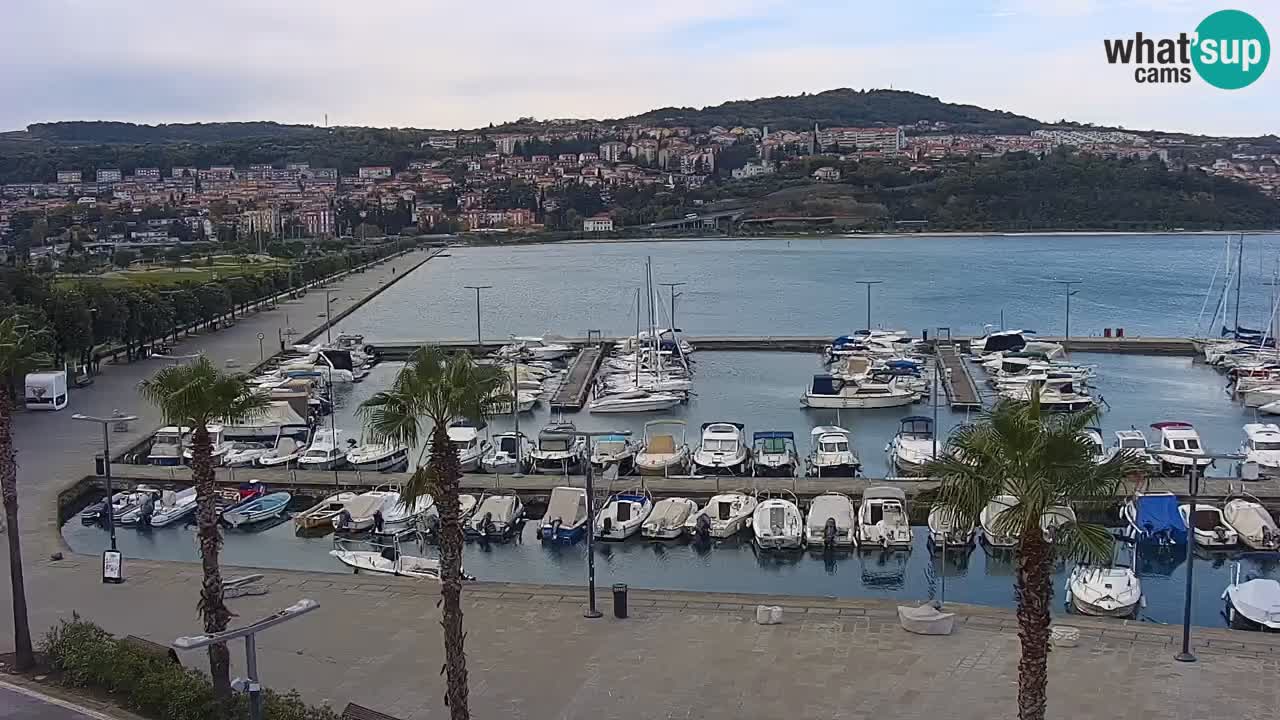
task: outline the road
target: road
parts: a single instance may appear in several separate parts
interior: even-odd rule
[[[68,703],[11,685],[0,680],[0,720],[113,720],[110,716],[85,708],[77,708]]]

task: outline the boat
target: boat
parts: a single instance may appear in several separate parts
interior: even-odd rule
[[[347,504],[358,496],[355,492],[344,491],[330,495],[323,500],[304,511],[294,516],[294,524],[301,529],[311,529],[332,527],[334,518],[343,511]]]
[[[987,359],[998,353],[1023,351],[1027,344],[1023,330],[1003,330],[999,331],[990,331],[985,335],[969,343],[970,351],[972,356],[977,359]]]
[[[1058,530],[1062,527],[1076,523],[1077,516],[1074,510],[1070,505],[1062,504],[1054,504],[1045,509],[1040,518],[1040,526],[1047,542],[1052,543],[1056,542]]]
[[[1138,492],[1121,507],[1120,516],[1126,525],[1123,535],[1130,541],[1161,546],[1169,546],[1183,543],[1187,540],[1186,524],[1179,512],[1177,498],[1173,493],[1164,491]]]
[[[856,546],[857,536],[857,523],[855,505],[849,497],[841,493],[828,492],[814,498],[810,505],[805,524],[805,542],[810,549],[824,550],[845,549]]]
[[[1165,421],[1150,425],[1159,435],[1158,448],[1203,455],[1204,451],[1198,434],[1191,424],[1178,421]],[[1160,463],[1162,472],[1169,475],[1180,475],[1193,466],[1197,466],[1203,469],[1213,462],[1210,458],[1193,458],[1164,454],[1157,450],[1153,453]]]
[[[391,443],[367,443],[348,448],[345,458],[346,462],[352,470],[376,472],[401,472],[408,468],[408,449],[406,445]]]
[[[1038,400],[1041,412],[1077,412],[1093,406],[1097,401],[1079,386],[1074,378],[1068,374],[1050,373],[1043,380],[1020,384],[1000,391],[1002,397],[1023,401]]]
[[[1100,428],[1094,427],[1087,427],[1081,433],[1083,437],[1090,445],[1092,449],[1092,458],[1095,464],[1101,465],[1106,462],[1110,456],[1104,443],[1102,432]]]
[[[709,422],[702,425],[702,437],[700,446],[693,454],[693,465],[696,472],[704,474],[719,475],[746,475],[750,468],[750,450],[746,443],[744,427],[741,423],[719,422]]]
[[[592,444],[590,462],[596,469],[602,469],[611,466],[617,466],[619,475],[629,475],[633,469],[638,448],[626,435],[606,435],[597,437]]]
[[[238,528],[277,518],[284,514],[292,497],[289,492],[275,492],[250,498],[223,511],[221,519],[232,528]]]
[[[570,474],[580,469],[583,459],[585,443],[582,437],[577,434],[576,426],[572,423],[554,423],[547,426],[539,433],[537,447],[530,451],[532,474],[546,471]]]
[[[134,497],[126,510],[117,515],[117,523],[124,526],[161,527],[171,524],[195,512],[197,505],[197,494],[195,488],[188,488],[178,492],[167,490],[163,491],[147,488],[134,493]]]
[[[908,405],[919,400],[920,394],[900,383],[894,375],[878,372],[861,381],[849,380],[829,374],[816,374],[801,399],[803,407],[819,409],[865,409],[895,407]]]
[[[787,489],[776,493],[770,493],[757,500],[757,504],[752,514],[751,525],[756,546],[762,550],[794,550],[802,548],[805,537],[805,519],[800,510],[795,495]]]
[[[530,468],[530,453],[533,443],[521,432],[505,432],[496,434],[492,438],[493,442],[487,451],[480,459],[480,469],[485,473],[518,474],[526,473]]]
[[[1225,503],[1222,513],[1224,520],[1236,532],[1240,542],[1251,549],[1261,551],[1273,551],[1280,550],[1280,528],[1265,507],[1253,497],[1233,497]]]
[[[1002,514],[1020,504],[1018,498],[1013,495],[1004,494],[996,496],[990,500],[980,513],[979,522],[982,532],[982,536],[989,546],[996,548],[1012,548],[1019,544],[1020,538],[1015,535],[1006,533],[1007,529],[1000,526],[999,519]]]
[[[1147,439],[1142,431],[1133,428],[1129,430],[1121,430],[1114,433],[1116,438],[1108,449],[1106,458],[1107,462],[1122,452],[1126,452],[1147,465],[1151,469],[1158,469],[1161,462],[1150,453]]]
[[[319,429],[314,433],[311,443],[296,461],[298,468],[304,470],[330,470],[342,468],[346,461],[346,449],[340,446],[338,438],[342,431],[330,429]]]
[[[511,336],[512,344],[498,351],[500,356],[507,347],[515,347],[519,349],[514,353],[518,356],[531,357],[536,360],[554,360],[563,358],[575,352],[574,348],[564,338],[549,335],[541,337],[527,337]]]
[[[796,477],[801,467],[793,433],[789,431],[766,431],[753,433],[752,444],[752,474],[756,476],[783,477]]]
[[[1221,509],[1208,503],[1196,503],[1193,513],[1191,504],[1180,504],[1178,508],[1179,516],[1186,525],[1191,528],[1195,542],[1202,547],[1212,549],[1231,548],[1238,544],[1239,538],[1235,530],[1226,522]]]
[[[267,453],[274,446],[269,442],[233,441],[222,458],[222,465],[226,467],[247,467],[255,465],[258,459]]]
[[[1135,616],[1139,608],[1144,602],[1140,580],[1131,567],[1120,565],[1105,565],[1081,564],[1073,568],[1066,581],[1066,599],[1073,611],[1082,615],[1119,618],[1130,618]]]
[[[210,439],[211,449],[210,459],[215,467],[222,465],[226,455],[235,443],[224,436],[225,426],[220,424],[208,424],[206,428]],[[191,463],[194,457],[191,445],[191,439],[183,451],[183,462],[187,464]]]
[[[374,550],[356,550],[348,541],[338,538],[329,554],[357,573],[365,572],[428,580],[440,580],[440,561],[436,558],[428,558],[404,554],[400,551],[398,542],[391,545],[373,544]]]
[[[810,477],[855,477],[860,469],[860,462],[852,450],[849,431],[836,426],[819,426],[810,431],[811,450],[807,460],[807,469],[806,474]]]
[[[479,435],[479,430],[486,426],[483,422],[479,424],[466,420],[457,420],[450,423],[446,430],[450,444],[456,452],[462,472],[473,472],[479,468],[481,460],[488,451],[489,447],[488,441]]]
[[[682,473],[687,467],[691,453],[685,441],[687,424],[680,420],[656,420],[645,423],[642,445],[635,458],[635,468],[641,475],[664,476]]]
[[[685,532],[685,524],[690,517],[698,512],[698,507],[695,501],[687,498],[676,497],[659,500],[654,506],[648,517],[641,525],[641,534],[646,538],[667,540],[679,538]]]
[[[858,510],[858,525],[857,538],[859,546],[867,548],[879,547],[884,548],[911,548],[912,538],[905,493],[899,488],[883,486],[869,487],[863,492],[862,501]]]
[[[142,500],[141,493],[134,491],[121,491],[113,494],[109,501],[105,498],[84,508],[80,514],[81,520],[86,523],[96,522],[105,518],[106,509],[109,504],[112,508],[112,519],[117,520],[125,514],[135,508]]]
[[[428,494],[420,495],[412,505],[407,505],[404,496],[397,491],[395,501],[384,504],[383,513],[384,533],[396,533],[416,527],[421,528],[424,520],[427,525],[433,525],[438,519],[438,509],[432,496]]]
[[[523,516],[524,509],[519,497],[513,492],[501,492],[485,495],[479,502],[468,518],[464,529],[468,537],[490,541],[503,541],[513,537]]]
[[[539,528],[539,536],[545,541],[568,543],[576,542],[583,537],[587,530],[588,516],[588,498],[585,490],[581,488],[562,486],[552,489],[545,514]]]
[[[1280,426],[1270,423],[1250,423],[1243,426],[1245,439],[1240,448],[1239,452],[1245,456],[1245,462],[1257,465],[1261,474],[1268,475],[1274,475],[1280,473]]]
[[[587,410],[593,413],[617,413],[652,412],[669,409],[683,402],[687,396],[675,392],[655,391],[635,387],[618,392],[598,395],[588,403]]]
[[[596,537],[607,540],[624,540],[639,532],[642,526],[648,519],[654,508],[653,498],[647,490],[638,488],[612,495],[596,517]]]
[[[924,416],[909,416],[901,420],[899,429],[891,441],[887,449],[889,453],[892,465],[901,474],[911,476],[924,475],[926,465],[934,460],[937,449],[937,441],[934,435],[932,419]]]
[[[948,547],[967,548],[972,546],[976,532],[973,522],[963,520],[953,508],[935,504],[931,509],[927,519],[930,541],[935,548]]]
[[[685,534],[700,540],[729,538],[749,525],[758,502],[754,496],[738,491],[714,495],[702,509],[688,517],[685,524]]]
[[[1268,578],[1255,578],[1240,583],[1240,562],[1233,564],[1233,575],[1231,584],[1227,586],[1222,595],[1229,626],[1234,629],[1273,631],[1280,631],[1280,581]]]
[[[182,465],[184,449],[190,445],[191,439],[191,427],[166,426],[156,432],[147,457],[147,464],[165,467],[177,467]]]

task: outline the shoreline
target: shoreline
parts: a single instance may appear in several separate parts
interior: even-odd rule
[[[456,236],[468,247],[516,247],[555,244],[579,245],[660,242],[776,241],[817,241],[830,240],[853,241],[871,239],[899,239],[916,238],[929,239],[1070,237],[1139,237],[1162,236],[1227,236],[1240,234],[1266,236],[1280,235],[1280,229],[1270,230],[1188,230],[1166,231],[1122,231],[1106,230],[1092,231],[1070,230],[1038,231],[952,231],[841,233],[787,233],[767,234],[682,236],[640,235],[617,237],[580,237],[561,239],[523,239],[506,242],[468,242],[461,236]]]

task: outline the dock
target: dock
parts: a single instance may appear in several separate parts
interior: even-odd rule
[[[941,379],[951,408],[961,410],[981,410],[983,405],[981,395],[967,363],[960,353],[957,345],[949,342],[939,342],[935,347],[941,367],[946,370]]]
[[[551,412],[564,411],[575,412],[581,410],[586,403],[593,381],[605,355],[604,345],[594,345],[582,348],[569,367],[563,380],[550,401]]]

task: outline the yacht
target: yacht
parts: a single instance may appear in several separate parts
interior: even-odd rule
[[[810,505],[805,525],[805,541],[809,548],[824,550],[853,548],[856,544],[856,532],[857,526],[855,505],[849,497],[841,493],[829,492],[815,497]]]
[[[648,519],[654,508],[652,497],[647,490],[636,488],[611,496],[596,518],[596,537],[607,540],[625,540],[640,531],[641,527]]]
[[[787,431],[766,431],[753,433],[752,454],[752,475],[760,476],[794,477],[798,474],[800,463],[793,432]]]
[[[557,487],[552,489],[545,514],[540,524],[539,535],[543,541],[570,543],[578,541],[587,532],[588,514],[588,497],[584,489],[572,487]]]
[[[930,535],[929,540],[935,548],[948,547],[955,547],[966,548],[972,546],[975,534],[975,528],[972,521],[964,521],[953,508],[935,504],[931,509],[927,519],[927,524]]]
[[[346,449],[339,444],[338,437],[342,432],[341,430],[321,429],[314,433],[311,443],[297,460],[297,468],[304,470],[329,470],[341,468],[346,462]]]
[[[924,416],[909,416],[901,420],[899,429],[891,441],[888,448],[892,466],[901,474],[911,476],[924,475],[926,466],[934,459],[937,448],[937,441],[934,435],[932,419]]]
[[[799,509],[795,495],[788,490],[776,495],[771,494],[759,500],[752,516],[752,526],[755,544],[762,550],[786,550],[802,548],[805,536],[805,520]]]
[[[165,467],[173,467],[182,466],[184,451],[191,444],[191,428],[187,427],[166,426],[156,432],[147,459],[147,464]]]
[[[1179,516],[1185,525],[1191,528],[1195,542],[1200,546],[1211,549],[1231,548],[1238,544],[1239,537],[1235,530],[1227,523],[1221,509],[1208,503],[1197,503],[1193,512],[1190,504],[1179,504],[1178,509]]]
[[[864,491],[858,514],[858,544],[863,547],[902,548],[911,548],[912,538],[905,493],[899,488],[882,486],[868,488]]]
[[[802,405],[809,408],[822,409],[863,409],[897,407],[911,404],[921,398],[917,392],[899,383],[895,376],[887,374],[874,374],[862,381],[847,380],[830,374],[818,374],[813,376],[811,384],[802,398]]]
[[[1204,451],[1198,434],[1191,424],[1178,421],[1165,421],[1150,425],[1159,435],[1159,448],[1203,455]],[[1157,449],[1155,454],[1161,465],[1162,472],[1169,475],[1180,475],[1194,465],[1200,467],[1201,471],[1213,462],[1211,458],[1191,458],[1160,453]]]
[[[606,435],[595,438],[592,444],[590,462],[596,469],[603,469],[612,466],[617,466],[619,475],[629,475],[634,468],[635,460],[638,448],[626,435]]]
[[[1122,430],[1114,432],[1116,438],[1108,449],[1106,458],[1108,462],[1121,452],[1126,452],[1147,465],[1151,469],[1159,469],[1160,461],[1152,455],[1149,450],[1148,442],[1143,432],[1136,429]]]
[[[1265,507],[1252,496],[1230,498],[1225,504],[1222,513],[1225,521],[1237,534],[1240,542],[1252,550],[1263,551],[1273,551],[1280,550],[1280,528]]]
[[[480,435],[479,431],[484,427],[484,423],[477,424],[467,420],[458,420],[449,424],[446,430],[450,444],[457,454],[462,472],[475,472],[480,466],[480,462],[489,449],[489,441]]]
[[[641,534],[647,538],[668,540],[679,538],[684,532],[685,524],[690,517],[698,512],[698,507],[695,501],[687,498],[676,497],[659,500],[653,507],[646,520],[642,523]]]
[[[1124,537],[1132,542],[1161,546],[1169,546],[1187,542],[1187,526],[1180,514],[1176,495],[1166,491],[1138,492],[1120,508],[1120,518],[1125,524]]]
[[[660,476],[679,474],[685,471],[689,463],[691,452],[685,440],[687,424],[680,420],[654,420],[645,424],[642,446],[634,459],[636,468],[641,475]]]
[[[222,465],[226,455],[235,444],[224,436],[224,424],[208,424],[206,429],[210,438],[211,450],[210,458],[214,467]],[[192,446],[188,443],[183,452],[183,462],[190,465],[194,457]]]
[[[637,388],[633,388],[621,392],[599,395],[589,402],[587,408],[591,413],[617,413],[650,412],[668,409],[684,402],[685,396],[674,392],[660,392]]]
[[[531,450],[531,472],[536,474],[544,471],[553,473],[558,472],[572,474],[581,468],[585,446],[583,438],[577,435],[576,426],[572,423],[554,423],[547,426],[539,433],[537,447]]]
[[[750,468],[750,452],[745,440],[744,426],[740,423],[720,422],[711,422],[702,424],[702,437],[701,444],[693,454],[693,464],[696,472],[715,475],[746,475]]]
[[[1000,521],[1001,515],[1019,505],[1020,501],[1013,495],[1004,494],[996,496],[990,500],[980,513],[979,521],[982,531],[983,539],[993,548],[1003,549],[1016,547],[1020,541],[1018,535],[1010,534]]]
[[[393,443],[369,443],[361,445],[349,445],[345,458],[347,463],[353,470],[379,472],[383,471],[394,472],[404,471],[408,466],[408,449],[405,445]]]
[[[743,492],[730,492],[713,496],[706,506],[686,519],[685,528],[686,534],[699,540],[728,538],[746,528],[750,523],[758,502],[756,498]]]
[[[1273,475],[1280,471],[1280,427],[1275,424],[1250,423],[1243,426],[1245,439],[1240,448],[1239,452],[1245,456],[1245,462],[1256,464],[1262,474]]]
[[[529,471],[531,464],[530,453],[532,449],[532,442],[521,432],[505,432],[493,435],[492,444],[480,460],[480,467],[483,472],[505,474],[523,474]]]
[[[860,462],[851,449],[850,435],[848,431],[836,426],[818,426],[811,431],[811,451],[807,461],[807,476],[812,477],[852,477],[857,475],[860,468]]]
[[[988,359],[994,355],[1009,352],[1018,352],[1023,351],[1027,344],[1023,330],[1003,330],[999,331],[988,331],[985,335],[970,342],[970,351],[972,356],[977,359]]]
[[[490,541],[504,541],[513,537],[517,531],[524,509],[519,497],[514,492],[502,492],[485,495],[466,520],[465,531],[468,537]]]

